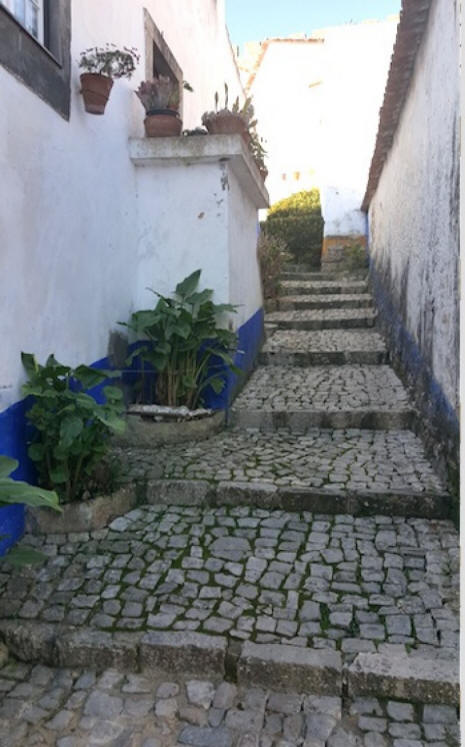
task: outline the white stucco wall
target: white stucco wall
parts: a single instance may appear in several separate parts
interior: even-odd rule
[[[296,192],[317,186],[321,189],[322,210],[325,221],[324,233],[329,236],[365,234],[365,219],[359,208],[363,197],[377,130],[378,114],[382,101],[398,19],[394,17],[387,20],[331,27],[314,32],[313,37],[324,40],[272,40],[269,44],[250,89],[255,104],[259,132],[267,141],[269,175],[266,182],[272,203]]]
[[[414,74],[395,139],[370,206],[370,250],[376,271],[390,294],[408,332],[413,338],[432,373],[452,407],[458,413],[458,239],[459,85],[457,12],[455,0],[433,0],[427,30],[417,57]]]
[[[215,90],[223,90],[224,81],[228,82],[232,98],[242,90],[224,24],[224,0],[176,0],[176,14],[166,0],[101,0],[80,0],[72,3],[72,47],[71,116],[68,122],[0,66],[0,95],[2,106],[0,121],[0,226],[2,265],[0,276],[0,338],[4,343],[0,364],[0,412],[20,398],[20,384],[24,378],[20,357],[21,350],[35,353],[41,362],[51,352],[69,364],[94,361],[107,355],[109,334],[144,298],[143,287],[162,281],[170,291],[191,267],[186,260],[172,268],[176,276],[168,279],[162,262],[157,270],[153,256],[146,255],[137,224],[136,169],[128,157],[128,137],[143,136],[143,109],[133,91],[145,76],[143,7],[149,11],[195,92],[185,96],[184,127],[199,126],[202,112],[213,107]],[[86,115],[79,89],[78,55],[86,47],[108,43],[137,47],[141,54],[141,65],[133,79],[116,81],[104,117]],[[172,223],[184,260],[188,250],[182,209]],[[180,184],[173,184],[171,193],[175,204]],[[155,191],[148,196],[156,206],[159,193]]]

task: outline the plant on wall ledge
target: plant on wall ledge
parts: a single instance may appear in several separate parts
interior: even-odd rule
[[[142,81],[137,89],[136,94],[144,107],[146,114],[144,121],[145,132],[147,137],[179,136],[182,129],[182,121],[179,115],[180,97],[181,87],[179,82],[167,76],[161,75],[151,80]],[[184,81],[181,86],[188,91],[193,90],[188,81]]]
[[[110,433],[123,433],[126,423],[121,417],[123,409],[122,393],[118,387],[104,386],[105,403],[100,404],[85,391],[102,383],[116,373],[96,369],[83,365],[73,368],[61,364],[51,354],[43,367],[38,363],[33,355],[22,353],[22,361],[29,379],[23,387],[23,393],[34,397],[34,403],[25,415],[36,431],[29,445],[28,454],[37,467],[40,485],[57,491],[62,502],[68,502],[100,492],[103,485],[111,483],[111,467],[105,461],[109,446]]]
[[[18,461],[4,455],[0,455],[0,509],[13,504],[22,504],[33,507],[46,507],[61,512],[56,492],[45,490],[22,481],[14,480],[10,475],[18,466]],[[41,562],[46,558],[43,554],[31,548],[16,546],[9,551],[7,557],[8,562],[14,565],[21,565],[36,564]],[[0,540],[6,538],[0,536]]]
[[[85,71],[80,75],[81,85],[81,90],[84,100],[85,110],[89,113],[100,115],[104,113],[114,79],[124,77],[131,78],[140,59],[137,49],[124,47],[120,50],[113,44],[107,44],[103,48],[96,47],[90,48],[82,52],[78,66]]]
[[[205,390],[210,386],[215,393],[220,393],[225,385],[224,375],[225,367],[238,375],[242,371],[233,365],[232,353],[237,349],[237,334],[218,325],[218,316],[226,312],[236,312],[236,307],[229,304],[214,304],[212,300],[213,293],[211,289],[197,290],[201,271],[197,270],[176,286],[174,297],[166,297],[153,291],[159,300],[153,309],[137,311],[133,314],[129,323],[120,323],[134,331],[139,341],[132,352],[128,364],[138,356],[156,371],[156,382],[150,387],[149,402],[175,407],[185,406],[191,409],[202,403]],[[142,383],[141,390],[146,389]]]
[[[235,100],[230,110],[229,107],[229,93],[228,84],[224,84],[225,93],[224,106],[218,110],[219,98],[217,91],[215,95],[215,110],[205,112],[202,116],[202,124],[207,130],[209,134],[240,134],[245,142],[259,170],[264,181],[268,173],[265,163],[266,152],[263,145],[264,141],[258,134],[256,129],[257,121],[254,117],[254,108],[250,97],[245,99],[244,104],[240,107],[239,96]]]

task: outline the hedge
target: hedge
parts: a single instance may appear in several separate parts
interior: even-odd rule
[[[305,263],[316,267],[320,266],[324,222],[321,213],[320,194],[318,188],[294,194],[273,204],[269,210],[265,226],[268,235],[276,237],[285,241],[289,252],[297,263]]]

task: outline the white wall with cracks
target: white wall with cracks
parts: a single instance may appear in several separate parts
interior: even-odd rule
[[[389,296],[393,311],[413,343],[429,372],[442,391],[452,410],[458,417],[459,337],[459,305],[458,282],[459,239],[459,70],[458,3],[454,0],[433,0],[426,32],[417,56],[414,72],[397,131],[369,209],[370,249],[374,271],[382,294]],[[422,365],[410,360],[406,347],[398,340],[399,355],[404,357],[407,368]]]

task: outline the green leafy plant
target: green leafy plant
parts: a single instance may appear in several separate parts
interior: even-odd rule
[[[107,44],[103,47],[91,47],[82,52],[80,57],[79,66],[84,72],[105,75],[111,78],[120,78],[122,77],[131,78],[139,61],[140,57],[136,48],[128,48],[118,49],[115,44]]]
[[[126,424],[121,416],[123,410],[122,393],[118,387],[107,386],[103,389],[106,399],[106,403],[100,404],[84,391],[100,384],[116,373],[96,369],[83,365],[74,368],[61,364],[51,355],[43,366],[38,364],[33,354],[21,353],[22,361],[30,380],[23,386],[23,395],[32,395],[36,400],[26,414],[29,421],[36,429],[27,453],[37,467],[40,483],[43,487],[55,489],[64,503],[80,498],[90,485],[95,485],[95,475],[108,451],[110,433],[122,433]]]
[[[56,492],[42,489],[23,481],[14,480],[10,475],[18,466],[18,461],[4,455],[0,455],[0,508],[13,504],[23,504],[33,507],[46,507],[60,512],[59,500]],[[42,562],[46,556],[32,548],[18,546],[10,549],[7,558],[12,565],[21,565],[36,564]]]
[[[285,263],[291,260],[291,256],[287,250],[287,245],[281,238],[274,236],[270,236],[266,231],[262,229],[259,236],[257,247],[257,252],[260,268],[264,298],[275,300],[278,298],[280,289],[280,279]]]
[[[310,264],[316,267],[320,267],[324,223],[321,212],[320,195],[318,188],[313,190],[298,192],[272,205],[269,211],[265,225],[268,235],[280,238],[286,242],[288,250],[296,261]]]
[[[238,375],[242,371],[234,366],[231,354],[237,347],[237,335],[228,329],[218,326],[217,317],[226,312],[235,312],[236,307],[229,304],[214,304],[212,300],[213,293],[211,289],[197,290],[201,273],[198,269],[177,285],[173,297],[166,297],[152,290],[159,299],[153,309],[137,311],[133,314],[129,323],[120,323],[132,330],[139,340],[127,362],[132,362],[136,356],[149,363],[157,373],[156,383],[150,387],[149,399],[153,402],[174,407],[184,405],[193,410],[202,401],[206,388],[210,385],[215,393],[220,393],[224,387],[224,365]],[[145,391],[145,381],[141,380],[141,391]]]

